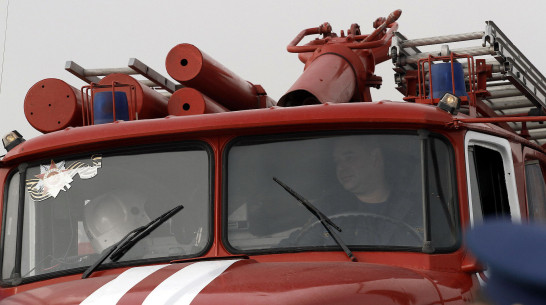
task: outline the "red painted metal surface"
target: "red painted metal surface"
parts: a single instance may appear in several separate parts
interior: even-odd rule
[[[81,108],[82,102],[79,90],[71,86],[62,80],[50,78],[38,82],[30,88],[25,98],[24,105],[25,116],[30,124],[36,129],[43,133],[46,133],[63,129],[69,126],[82,126],[82,117]]]
[[[236,262],[198,293],[191,304],[270,304],[274,303],[289,304],[431,304],[449,300],[449,304],[465,304],[471,297],[472,282],[467,275],[455,273],[445,273],[432,279],[430,274],[402,267],[365,263],[335,262],[261,262],[251,259]],[[114,279],[118,275],[95,276],[85,280],[86,285],[82,285],[81,280],[69,281],[20,293],[2,301],[2,304],[78,304],[103,285]],[[200,261],[187,263],[177,263],[163,268],[144,279],[124,294],[117,304],[140,304],[157,286],[175,273]],[[195,277],[194,281],[198,281],[200,277]]]
[[[190,115],[210,113],[216,113],[230,111],[214,101],[198,91],[199,90],[187,87],[176,90],[169,99],[168,106],[168,111],[170,115],[182,116],[183,115]]]
[[[277,104],[270,98],[263,99],[258,96],[262,94],[256,86],[246,81],[191,44],[179,44],[169,51],[166,60],[166,69],[170,76],[184,85],[196,89],[228,109],[235,110],[254,109],[268,107]]]
[[[299,107],[289,108],[276,107],[265,109],[253,110],[253,115],[242,111],[215,114],[214,116],[197,116],[169,117],[159,120],[124,122],[117,122],[114,126],[109,124],[90,126],[86,129],[69,129],[60,133],[53,133],[30,139],[12,149],[4,158],[5,162],[17,161],[36,153],[47,153],[52,145],[60,149],[72,147],[76,142],[78,147],[87,144],[97,147],[97,142],[101,146],[108,147],[121,141],[134,141],[133,138],[151,136],[155,139],[170,138],[175,134],[185,134],[189,135],[193,132],[222,135],[236,127],[242,135],[261,130],[267,130],[279,132],[286,131],[329,129],[337,130],[360,126],[360,128],[387,128],[392,129],[409,127],[420,128],[426,127],[432,129],[443,128],[452,122],[453,118],[450,114],[435,107],[410,103],[384,102],[373,103],[356,103],[312,105],[304,108]]]

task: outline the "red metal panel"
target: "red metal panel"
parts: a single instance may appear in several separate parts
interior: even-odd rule
[[[393,266],[377,264],[329,261],[261,262],[252,259],[238,261],[214,279],[194,297],[192,304],[305,304],[433,304],[448,300],[450,304],[465,304],[473,286],[473,282],[469,275],[459,272],[428,272]],[[54,304],[77,304],[115,277],[103,276],[98,272],[92,277],[84,280],[72,278],[67,282],[57,284],[53,287],[47,286],[20,293],[5,301],[21,304],[49,303]],[[187,263],[177,263],[160,269],[137,284],[122,297],[118,304],[140,303],[159,285],[174,273],[191,265]],[[173,296],[182,297],[188,287],[171,286]],[[194,278],[187,281],[199,281],[201,277],[207,277],[207,274],[195,274]],[[283,254],[276,257],[299,256],[295,254]],[[409,253],[399,253],[399,260]],[[327,257],[328,253],[322,255]]]
[[[156,139],[163,137],[170,137],[174,134],[197,132],[204,133],[225,134],[225,130],[240,129],[240,133],[251,132],[264,128],[272,128],[277,132],[303,130],[316,130],[317,126],[333,129],[347,128],[348,124],[358,124],[359,126],[397,128],[411,124],[417,127],[438,128],[445,128],[454,118],[448,113],[437,108],[419,104],[390,102],[378,102],[376,103],[354,103],[313,105],[306,107],[299,107],[287,108],[277,107],[246,112],[242,111],[219,113],[213,116],[194,116],[172,117],[160,120],[121,122],[115,125],[109,124],[98,125],[83,129],[76,129],[68,130],[62,134],[50,134],[30,139],[12,149],[4,158],[5,162],[11,161],[11,157],[15,156],[23,158],[33,153],[48,152],[53,145],[59,149],[63,147],[78,146],[88,144],[97,147],[97,142],[108,147],[108,141],[114,141],[119,144],[121,139],[129,139],[153,134]]]
[[[431,281],[419,274],[408,269],[362,263],[342,262],[302,262],[280,263],[260,263],[250,260],[237,263],[213,281],[193,300],[192,304],[270,304],[274,303],[285,304],[404,304],[408,303],[421,304],[432,304],[440,300],[437,291]]]

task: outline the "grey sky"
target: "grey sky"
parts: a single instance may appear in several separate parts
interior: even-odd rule
[[[299,1],[295,0],[257,1],[175,1],[169,0],[149,1],[133,0],[116,1],[96,0],[92,1],[64,0],[33,1],[27,0],[10,0],[8,24],[3,69],[3,79],[0,96],[0,136],[17,128],[27,139],[41,134],[29,125],[24,116],[23,103],[27,91],[35,83],[45,78],[61,78],[78,89],[85,83],[64,70],[65,61],[72,60],[86,68],[125,67],[130,57],[137,58],[168,78],[165,68],[165,58],[170,49],[181,42],[192,43],[243,78],[255,84],[261,84],[273,99],[278,100],[298,77],[304,68],[295,54],[286,53],[286,45],[303,29],[317,26],[329,21],[335,32],[349,28],[352,23],[358,23],[363,33],[371,33],[372,23],[377,17],[386,16],[396,9],[402,9],[399,31],[409,38],[415,38],[478,31],[485,29],[484,21],[493,20],[539,70],[546,74],[545,52],[544,13],[546,6],[543,1],[381,1]],[[383,89],[379,90],[371,89],[374,100],[388,99],[400,101],[402,97],[394,88],[392,64],[386,61],[375,72],[384,79]],[[0,0],[0,48],[4,40],[7,0]]]

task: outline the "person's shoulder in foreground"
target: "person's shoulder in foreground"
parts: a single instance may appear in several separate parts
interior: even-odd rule
[[[518,224],[505,220],[493,220],[477,226],[468,233],[466,240],[466,245],[470,250],[489,270],[487,281],[482,293],[492,302],[499,305],[523,304],[527,305],[546,304],[546,224]]]

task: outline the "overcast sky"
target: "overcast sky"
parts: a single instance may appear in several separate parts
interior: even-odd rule
[[[41,134],[29,125],[24,115],[23,104],[26,93],[34,83],[46,78],[59,78],[78,88],[86,84],[64,70],[65,61],[72,60],[86,68],[126,67],[129,58],[137,58],[168,78],[165,68],[165,58],[170,49],[180,43],[192,43],[241,77],[255,84],[261,84],[273,99],[278,100],[302,72],[303,68],[296,55],[287,53],[286,46],[301,30],[329,22],[336,33],[348,29],[352,23],[358,23],[363,34],[372,32],[372,23],[377,17],[386,16],[397,8],[404,12],[399,20],[399,31],[409,38],[419,38],[484,30],[486,20],[493,20],[538,69],[545,74],[546,24],[544,16],[546,5],[544,1],[465,1],[344,1],[300,1],[296,0],[254,1],[186,1],[98,0],[90,1],[68,0],[10,0],[7,14],[8,0],[0,0],[0,50],[3,55],[3,66],[0,99],[0,137],[15,129],[28,139]],[[386,61],[375,72],[384,79],[383,89],[379,90],[372,89],[373,100],[401,100],[402,96],[394,88],[392,64]]]

